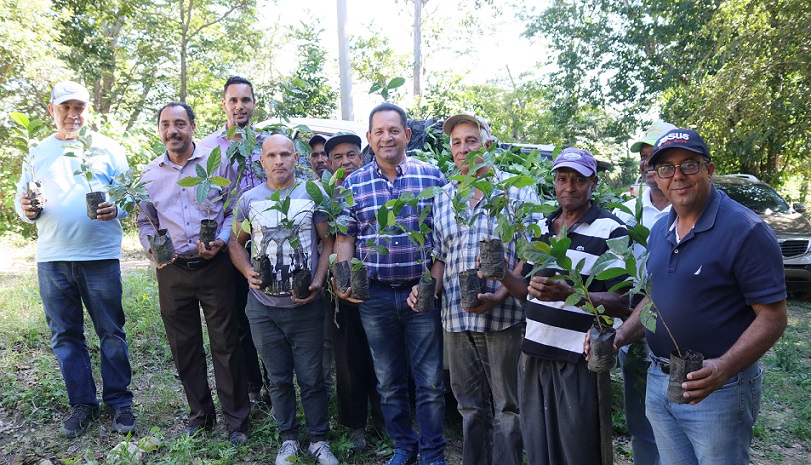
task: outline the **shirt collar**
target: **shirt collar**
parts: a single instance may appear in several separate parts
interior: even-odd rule
[[[590,224],[591,223],[598,219],[600,212],[602,209],[593,199],[589,199],[590,205],[588,211],[574,224],[576,225],[582,223]],[[562,208],[558,206],[558,209],[550,214],[546,217],[548,224],[554,223],[554,220],[562,214]],[[571,231],[574,225],[568,228]],[[551,232],[551,226],[550,229]]]
[[[409,156],[407,154],[400,163],[396,166],[397,176],[401,176],[407,174],[407,165],[409,160]],[[383,178],[385,177],[381,169],[377,163],[376,156],[371,162],[374,170],[378,175],[379,177]]]
[[[194,150],[192,156],[186,161],[187,165],[191,160],[197,159],[202,157],[206,152],[200,148],[197,144],[193,142]],[[168,155],[168,151],[165,150],[159,163],[159,166],[163,166],[167,165],[172,166],[179,166],[172,162]]]
[[[692,233],[699,233],[711,229],[715,223],[720,207],[721,198],[727,194],[717,190],[714,184],[711,184],[711,192],[698,219],[692,229]],[[677,213],[675,209],[671,208],[668,219],[668,226],[670,231],[672,231],[677,217]],[[689,235],[680,239],[685,240]]]

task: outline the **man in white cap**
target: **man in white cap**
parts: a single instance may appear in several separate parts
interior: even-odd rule
[[[133,394],[128,388],[131,380],[131,371],[124,325],[125,317],[122,306],[122,288],[119,261],[121,254],[122,230],[119,219],[124,213],[108,200],[100,204],[95,221],[88,217],[85,196],[91,186],[93,191],[106,191],[116,176],[129,170],[123,147],[97,132],[87,132],[93,142],[84,161],[92,166],[92,179],[74,177],[82,162],[80,157],[70,156],[76,149],[77,139],[88,115],[89,93],[81,84],[67,81],[55,84],[48,109],[58,130],[31,149],[31,158],[25,162],[15,198],[15,209],[24,222],[37,224],[38,237],[36,257],[40,292],[47,321],[52,333],[52,347],[58,359],[72,410],[63,420],[60,433],[67,437],[77,437],[85,433],[89,423],[99,418],[100,409],[84,334],[83,303],[87,310],[99,339],[101,358],[102,398],[113,414],[113,429],[124,434],[135,429],[135,417],[131,409]],[[44,200],[42,208],[36,208],[28,198],[26,187],[29,181],[41,181]]]
[[[464,270],[476,269],[480,241],[493,236],[495,225],[481,207],[483,193],[475,188],[466,206],[467,217],[475,219],[469,226],[457,224],[452,198],[458,195],[459,181],[451,181],[442,187],[447,195],[438,195],[433,199],[434,225],[434,241],[437,258],[432,267],[432,274],[442,276],[442,289],[437,289],[437,294],[442,296],[442,321],[444,332],[444,348],[448,361],[452,391],[457,401],[457,408],[463,419],[463,464],[482,465],[520,465],[523,461],[523,448],[519,415],[517,367],[525,328],[525,314],[521,301],[509,295],[506,288],[493,280],[486,282],[479,296],[479,305],[463,309],[459,276]],[[468,175],[470,168],[469,154],[491,146],[493,139],[489,125],[482,117],[466,114],[458,114],[446,119],[442,129],[449,137],[453,160],[462,175]],[[513,188],[507,193],[514,208],[526,202],[539,203],[533,187]],[[518,264],[517,241],[504,238],[506,265],[512,269]],[[510,176],[485,165],[472,174],[477,178],[491,175],[490,181],[495,182]],[[415,285],[408,302],[414,307],[418,293]],[[538,213],[527,219],[534,224],[542,218]],[[473,163],[482,165],[483,157],[478,156]]]
[[[522,262],[521,273],[506,273],[502,283],[512,295],[524,301],[527,323],[518,370],[518,384],[521,426],[528,462],[532,464],[600,464],[601,458],[597,379],[598,374],[589,371],[583,353],[583,341],[594,320],[594,316],[575,305],[567,305],[566,301],[575,292],[566,281],[535,275],[529,281],[525,278],[535,266]],[[608,250],[607,240],[628,235],[624,224],[592,199],[592,194],[598,183],[596,160],[587,150],[567,147],[556,159],[552,168],[555,191],[560,208],[539,222],[542,234],[540,241],[547,242],[565,227],[571,240],[567,255],[575,263],[584,258],[585,265],[580,272],[587,279],[597,258]],[[621,317],[629,316],[628,298],[609,290],[624,277],[611,280],[593,280],[588,289],[592,303],[596,306],[603,305],[608,316]]]
[[[624,399],[627,427],[632,436],[632,448],[634,463],[640,465],[659,465],[659,457],[650,423],[645,415],[645,403],[646,375],[649,363],[647,355],[648,351],[646,343],[642,340],[624,347],[620,350],[619,359],[623,371],[624,391]],[[652,124],[641,138],[633,143],[630,148],[631,153],[639,153],[639,170],[646,187],[640,190],[638,196],[624,203],[628,211],[616,209],[612,212],[630,228],[639,223],[650,230],[659,219],[668,215],[671,208],[670,202],[657,184],[653,169],[648,162],[653,152],[653,146],[658,138],[676,127],[669,123],[659,121]],[[641,258],[647,251],[644,244],[634,243],[634,253],[639,264]],[[630,300],[632,308],[637,305],[642,296],[636,296]],[[636,218],[637,203],[641,203],[641,218]]]

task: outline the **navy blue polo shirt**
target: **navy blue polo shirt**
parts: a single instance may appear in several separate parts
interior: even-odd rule
[[[716,358],[724,354],[739,338],[755,318],[752,304],[769,304],[786,299],[784,268],[780,249],[775,233],[755,213],[731,199],[713,185],[709,198],[693,229],[677,244],[675,232],[671,227],[676,218],[675,210],[654,225],[648,242],[650,254],[647,264],[652,283],[651,297],[682,350],[690,349],[702,352],[705,358]],[[661,321],[657,321],[655,333],[645,330],[648,343],[655,356],[667,357],[675,348]]]

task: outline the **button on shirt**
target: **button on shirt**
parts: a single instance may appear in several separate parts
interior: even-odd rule
[[[442,321],[444,330],[450,332],[472,331],[477,332],[501,331],[525,320],[525,314],[522,304],[511,295],[500,305],[481,315],[473,314],[462,309],[459,276],[461,272],[476,268],[476,259],[479,254],[480,241],[494,236],[495,223],[483,213],[481,205],[477,203],[472,210],[467,203],[466,216],[477,215],[471,228],[466,225],[457,225],[456,216],[450,199],[457,194],[459,182],[453,181],[443,187],[447,194],[434,197],[434,241],[438,253],[437,259],[445,263],[443,280]],[[519,188],[511,187],[508,196],[518,204],[527,202],[538,203],[538,197],[531,187]],[[504,240],[505,252],[508,258],[507,269],[512,271],[518,262],[515,240]],[[483,292],[494,294],[500,285],[497,281],[488,280]],[[534,214],[525,219],[527,224],[535,224],[543,219],[542,214]],[[496,171],[495,178],[499,180],[510,176]]]
[[[219,226],[217,237],[227,243],[230,237],[233,215],[231,201],[226,209],[224,205],[230,195],[230,187],[226,187],[221,191],[214,189],[210,191],[206,205],[197,204],[195,187],[181,187],[176,183],[187,176],[196,176],[196,165],[206,166],[210,150],[196,146],[192,157],[181,167],[170,160],[166,152],[150,162],[143,170],[141,180],[148,181],[145,187],[148,192],[151,202],[139,202],[138,224],[140,241],[145,249],[149,249],[147,235],[156,235],[156,229],[167,229],[170,235],[177,254],[181,257],[189,258],[198,256],[196,243],[199,235],[200,221],[204,219],[214,219]],[[224,157],[221,165],[212,176],[222,176],[234,183],[237,173]]]
[[[243,193],[265,182],[266,178],[262,167],[259,161],[262,153],[262,145],[267,136],[266,132],[258,131],[256,137],[256,146],[246,161],[245,171],[239,179],[239,189],[235,196],[236,199]],[[223,159],[229,158],[227,154],[229,148],[235,141],[227,138],[228,129],[224,126],[222,129],[211,134],[199,141],[198,145],[202,148],[211,150],[215,147],[220,147],[221,153]],[[239,168],[235,162],[233,168],[235,171]]]
[[[445,177],[437,167],[406,156],[396,168],[398,173],[393,183],[384,176],[377,163],[373,161],[352,173],[344,182],[344,186],[351,190],[355,204],[344,212],[349,218],[347,222],[347,233],[342,235],[355,237],[356,257],[363,260],[369,269],[369,277],[383,282],[398,283],[414,280],[422,275],[425,266],[416,262],[423,257],[423,252],[410,242],[406,234],[390,235],[378,237],[377,212],[389,200],[399,198],[405,191],[417,195],[428,188],[446,185]],[[433,204],[431,199],[420,200],[417,208],[405,207],[398,216],[398,220],[409,230],[419,230],[419,217],[421,210]],[[390,251],[387,255],[378,254],[367,245],[368,238],[385,247]],[[424,251],[427,256],[433,246],[431,235],[426,238]],[[429,227],[433,227],[433,215],[428,215],[425,222]],[[426,258],[430,260],[430,254]]]

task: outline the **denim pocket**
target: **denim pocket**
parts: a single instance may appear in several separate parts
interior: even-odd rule
[[[756,362],[757,373],[749,381],[750,388],[749,392],[752,397],[751,403],[753,423],[757,420],[759,413],[762,390],[762,381],[763,371],[759,363]]]

